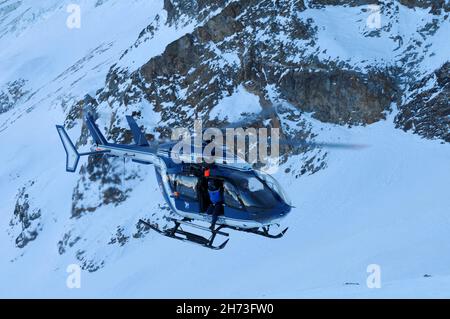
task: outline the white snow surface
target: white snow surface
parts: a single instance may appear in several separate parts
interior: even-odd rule
[[[9,28],[5,36],[0,32],[0,86],[19,78],[27,79],[27,89],[37,93],[12,110],[0,115],[0,195],[0,297],[118,298],[147,297],[161,298],[242,297],[333,298],[450,297],[450,198],[447,193],[450,177],[450,145],[421,138],[394,128],[392,113],[386,120],[364,127],[347,128],[335,125],[327,125],[309,118],[320,141],[365,144],[366,148],[356,151],[332,149],[328,151],[327,168],[315,174],[296,179],[283,168],[296,166],[299,159],[293,156],[274,176],[286,190],[295,207],[282,224],[290,228],[283,239],[274,240],[233,232],[228,246],[222,251],[213,251],[149,233],[142,239],[131,238],[124,246],[106,244],[120,224],[130,237],[139,218],[151,216],[164,202],[151,167],[128,163],[127,169],[137,170],[144,182],[128,181],[134,188],[129,199],[117,206],[105,206],[77,220],[70,218],[73,190],[79,177],[64,171],[64,153],[54,126],[64,120],[65,112],[60,103],[65,100],[75,101],[102,86],[108,69],[136,39],[141,30],[153,21],[158,12],[163,18],[162,1],[135,0],[131,1],[110,0],[95,8],[92,1],[79,1],[83,6],[82,29],[70,30],[65,27],[67,1],[54,0],[40,1],[25,1],[2,22],[0,31]],[[16,193],[31,181],[36,182],[28,188],[32,205],[42,210],[40,235],[23,249],[16,248],[9,224],[16,204]],[[250,113],[260,111],[258,98],[240,88],[232,96],[224,98],[213,111],[218,118],[239,119],[241,110]],[[76,262],[74,250],[88,250],[90,259],[105,261],[104,267],[95,272],[81,271],[81,289],[69,289],[66,284],[68,266]],[[132,58],[140,63],[161,52],[163,45],[177,38],[182,30],[156,36],[154,50]],[[369,289],[366,284],[369,264],[378,264],[381,269],[381,289]],[[57,244],[68,230],[83,238],[64,254],[59,255]],[[309,13],[326,25],[330,12],[318,10]],[[30,7],[27,19],[19,19],[14,28],[8,22]],[[433,57],[433,66],[441,64],[447,57],[441,52]],[[158,116],[147,110],[148,123],[158,122]],[[242,106],[237,113],[229,111],[235,103]],[[347,16],[355,8],[340,8]],[[80,131],[74,128],[69,134],[75,138]],[[328,32],[333,29],[334,17],[328,26]],[[85,201],[101,200],[93,196]],[[448,47],[437,41],[436,46]]]
[[[243,117],[243,115],[255,114],[261,112],[261,108],[259,104],[259,98],[255,95],[246,91],[244,87],[241,84],[232,95],[222,98],[217,105],[213,108],[209,114],[209,117],[212,119],[216,118],[220,120],[226,120],[231,123],[241,120]]]

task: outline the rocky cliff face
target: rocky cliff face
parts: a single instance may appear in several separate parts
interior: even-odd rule
[[[281,99],[288,101],[303,111],[310,112],[321,121],[345,124],[369,124],[383,118],[383,114],[398,97],[398,85],[392,68],[372,66],[365,70],[354,70],[344,61],[322,61],[314,54],[310,54],[308,48],[317,46],[317,26],[311,18],[303,19],[298,15],[307,8],[301,0],[292,5],[290,1],[238,1],[227,4],[223,1],[208,3],[198,2],[166,1],[165,6],[168,12],[167,24],[173,24],[177,16],[186,19],[198,19],[199,25],[194,31],[169,44],[162,54],[151,59],[131,75],[125,70],[113,67],[108,75],[105,88],[100,91],[96,98],[98,103],[107,103],[114,109],[134,104],[145,99],[162,115],[159,130],[163,131],[174,125],[186,125],[193,114],[208,122],[210,110],[224,97],[231,95],[239,85],[258,97],[262,107],[270,108]]]
[[[0,114],[8,111],[14,107],[22,99],[29,93],[25,87],[27,81],[21,79],[11,82],[7,83],[7,84],[3,90],[0,90]]]
[[[401,127],[405,130],[409,130],[428,138],[433,138],[438,137],[450,143],[450,76],[450,63],[446,62],[442,67],[415,83],[411,89],[411,94],[401,106],[400,112],[396,118],[397,127]]]
[[[429,8],[431,13],[435,14],[439,14],[443,11],[448,12],[450,11],[450,5],[448,1],[444,0],[400,0],[400,3],[410,8]]]
[[[34,205],[34,199],[29,193],[32,189],[35,181],[30,181],[19,190],[17,197],[13,216],[9,224],[11,228],[8,232],[9,234],[14,240],[16,247],[23,248],[30,242],[36,239],[39,233],[42,229],[42,225],[40,221],[41,217],[41,209]]]
[[[197,20],[199,26],[192,32],[169,44],[162,54],[153,58],[131,74],[113,67],[108,75],[105,88],[96,97],[98,103],[107,102],[113,109],[134,104],[145,98],[161,115],[160,132],[173,125],[186,125],[193,114],[208,122],[208,113],[222,98],[232,94],[240,84],[259,98],[262,107],[272,107],[278,98],[285,100],[322,121],[343,124],[370,124],[383,118],[383,112],[390,109],[391,103],[398,103],[400,97],[399,86],[408,75],[404,68],[398,67],[398,60],[411,64],[418,53],[408,59],[408,48],[404,49],[405,57],[393,59],[384,65],[366,65],[364,70],[353,67],[343,60],[321,60],[316,51],[311,54],[311,47],[319,51],[317,25],[312,18],[303,19],[300,14],[310,8],[346,5],[381,4],[389,8],[399,5],[395,2],[359,1],[309,1],[307,6],[301,0],[292,4],[288,1],[237,1],[191,2],[166,0],[165,7],[168,12],[166,24],[173,24],[177,21]],[[408,2],[409,6],[446,8],[442,3],[434,1]],[[435,20],[435,28],[439,28],[439,21]],[[386,26],[392,29],[391,20]]]

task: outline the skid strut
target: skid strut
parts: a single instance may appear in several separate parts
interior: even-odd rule
[[[270,226],[266,226],[258,228],[251,228],[249,229],[226,225],[222,224],[213,229],[192,223],[189,219],[178,220],[173,218],[168,219],[174,223],[173,227],[161,230],[158,226],[141,219],[139,220],[139,224],[142,224],[146,227],[151,229],[164,236],[196,244],[210,249],[219,250],[224,248],[230,239],[227,239],[219,245],[214,245],[217,236],[229,237],[229,234],[221,230],[228,229],[250,233],[268,238],[275,239],[283,237],[286,232],[287,232],[288,228],[286,228],[280,232],[275,234],[270,233]],[[210,234],[208,238],[185,230],[181,227],[186,226],[204,231]]]

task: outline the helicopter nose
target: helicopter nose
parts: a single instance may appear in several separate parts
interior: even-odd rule
[[[279,213],[279,217],[281,218],[286,216],[290,211],[290,207],[284,209]]]
[[[286,204],[287,205],[284,205],[282,210],[280,212],[280,218],[286,217],[290,212],[292,208],[291,206]]]
[[[254,217],[258,219],[263,223],[267,223],[282,219],[283,218],[290,212],[291,207],[289,206],[284,206],[283,204],[283,206],[276,209],[263,212],[259,212],[254,214]]]

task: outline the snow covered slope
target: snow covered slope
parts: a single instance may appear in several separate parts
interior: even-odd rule
[[[400,107],[418,92],[412,84],[431,74],[448,60],[449,13],[432,14],[428,8],[410,8],[391,1],[384,2],[382,21],[388,22],[378,35],[369,34],[364,21],[366,6],[316,6],[310,0],[294,15],[315,34],[293,39],[289,34],[290,20],[282,16],[270,16],[274,30],[263,27],[251,41],[257,47],[267,40],[293,50],[284,61],[291,68],[298,63],[322,76],[334,75],[358,87],[376,67],[400,67],[403,71],[397,74],[399,95],[372,124],[351,126],[319,122],[313,110],[306,112],[301,106],[288,103],[275,82],[290,72],[283,69],[260,69],[272,72],[262,81],[259,72],[238,70],[249,58],[255,70],[269,57],[270,50],[264,52],[260,61],[247,52],[240,52],[238,40],[247,41],[247,29],[216,42],[203,39],[203,54],[184,75],[177,74],[166,83],[161,75],[153,84],[137,78],[150,68],[159,74],[151,59],[160,56],[162,63],[175,54],[168,45],[188,34],[197,37],[199,26],[217,26],[209,20],[232,1],[211,1],[211,8],[182,12],[183,0],[171,9],[162,1],[132,0],[79,1],[82,11],[81,29],[69,29],[66,25],[68,1],[53,0],[31,1],[0,1],[0,231],[0,297],[421,297],[450,297],[450,236],[450,202],[447,185],[450,178],[450,146],[441,139],[430,140],[396,128],[395,117],[405,110]],[[275,176],[288,192],[295,207],[284,222],[290,229],[283,239],[273,241],[233,232],[229,245],[223,251],[210,251],[138,230],[136,223],[139,218],[146,217],[163,224],[167,210],[157,185],[152,167],[114,160],[103,161],[83,160],[80,173],[69,174],[64,171],[64,153],[54,126],[65,122],[71,136],[85,149],[91,142],[77,138],[84,132],[78,115],[90,100],[87,96],[99,102],[95,108],[101,127],[111,139],[126,140],[122,127],[125,113],[137,112],[148,133],[159,134],[182,118],[199,114],[218,119],[236,120],[245,112],[257,112],[261,105],[280,105],[279,124],[286,134],[314,134],[317,141],[358,143],[369,146],[359,151],[311,150],[305,153],[292,151]],[[215,96],[202,110],[196,110],[187,103],[196,97],[191,83],[210,84],[203,89]],[[66,284],[69,264],[78,264],[83,268],[80,289],[69,289]],[[375,263],[381,268],[381,289],[370,289],[366,284],[367,266]],[[155,102],[139,94],[154,85],[161,98]],[[437,94],[448,94],[448,87],[431,80],[421,90],[436,86]],[[197,69],[212,77],[194,77]],[[244,82],[232,82],[235,75]]]

